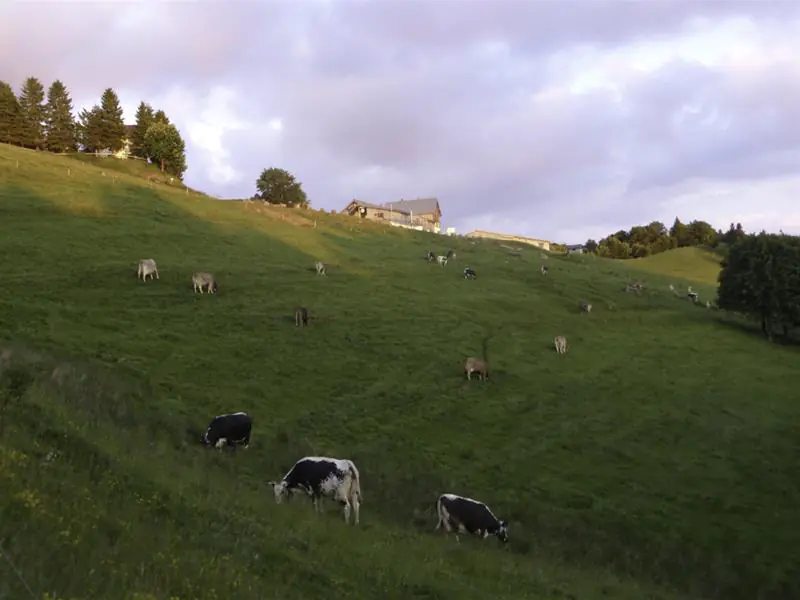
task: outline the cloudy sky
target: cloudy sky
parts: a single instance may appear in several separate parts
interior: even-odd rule
[[[26,76],[64,80],[78,107],[95,104],[105,86],[117,89],[130,123],[140,99],[166,111],[187,141],[187,184],[224,198],[251,196],[258,173],[270,165],[288,169],[304,184],[314,207],[341,209],[353,197],[375,202],[434,195],[440,199],[444,223],[463,233],[475,228],[518,233],[573,243],[653,220],[704,219],[721,228],[739,220],[747,230],[765,229],[800,233],[800,0],[389,0],[73,1],[0,0],[0,77],[18,89]]]

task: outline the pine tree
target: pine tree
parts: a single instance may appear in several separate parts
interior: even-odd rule
[[[101,144],[101,149],[110,149],[113,153],[123,148],[123,141],[127,134],[126,128],[123,119],[123,112],[117,94],[112,88],[108,88],[102,94],[100,106],[101,119],[99,131],[99,140]]]
[[[10,84],[0,81],[0,143],[14,144],[18,146],[21,142],[21,117],[19,104],[16,96]]]
[[[170,125],[171,123],[164,111],[159,109],[159,110],[155,112],[153,121],[162,123],[166,125]]]
[[[66,86],[59,80],[55,80],[48,90],[46,110],[46,148],[52,152],[74,152],[76,147],[76,125],[73,115],[72,101]]]
[[[146,151],[145,144],[145,136],[149,127],[154,121],[154,115],[153,108],[145,102],[141,102],[137,110],[135,126],[131,138],[131,151],[134,156],[145,159],[149,158]]]
[[[30,77],[24,82],[19,99],[22,120],[21,141],[23,146],[39,150],[45,148],[45,136],[44,132],[45,110],[44,104],[45,96],[44,88],[41,82],[35,77]]]
[[[79,141],[84,152],[94,152],[105,149],[104,142],[102,137],[103,115],[101,108],[95,104],[90,110],[83,109],[79,115],[78,131]]]

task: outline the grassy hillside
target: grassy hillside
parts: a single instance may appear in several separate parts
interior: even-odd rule
[[[635,259],[625,261],[630,268],[652,274],[675,278],[679,278],[689,281],[716,287],[720,268],[721,256],[703,248],[693,247],[684,247],[650,256],[645,258]]]
[[[649,275],[650,292],[638,298],[621,292],[628,271],[614,262],[551,256],[549,276],[539,276],[539,251],[511,259],[500,245],[389,229],[310,211],[267,210],[253,203],[223,203],[121,175],[113,183],[91,164],[0,146],[0,251],[4,257],[0,290],[0,558],[0,598],[132,599],[290,598],[566,599],[791,598],[800,595],[800,482],[795,471],[800,450],[797,351],[764,343],[711,312],[660,292],[668,280]],[[331,502],[326,515],[314,515],[309,500],[276,506],[266,485],[305,453],[352,457],[362,471],[362,526],[348,528]],[[448,540],[434,534],[433,501],[444,490],[478,497],[511,522],[511,542],[501,549],[495,540]],[[194,442],[213,415],[241,409],[254,415],[251,449],[234,454],[209,452]],[[480,352],[486,338],[492,371],[489,382],[466,382],[461,371],[463,356]],[[221,285],[218,296],[192,294],[189,273],[199,269],[215,272]],[[442,268],[422,261],[425,249],[451,246],[459,253],[455,263]],[[147,257],[158,260],[161,279],[143,284],[134,276],[138,259]],[[310,308],[312,326],[296,330],[291,313],[298,303]],[[557,357],[551,343],[558,333],[568,337],[570,353]],[[328,278],[313,275],[316,258],[331,263]],[[479,279],[465,282],[458,272],[468,263]],[[591,315],[576,313],[582,298],[595,304]]]

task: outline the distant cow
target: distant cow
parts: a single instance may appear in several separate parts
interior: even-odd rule
[[[295,326],[303,326],[308,325],[308,312],[306,308],[302,307],[297,307],[295,310]]]
[[[319,275],[326,276],[326,272],[327,266],[323,263],[320,261],[315,262],[315,267],[317,275]]]
[[[137,278],[141,278],[144,282],[149,274],[151,280],[155,276],[158,280],[159,276],[158,271],[156,263],[154,259],[143,259],[139,261],[138,267]]]
[[[557,353],[562,354],[567,353],[567,342],[565,336],[557,336],[554,340],[555,349]]]
[[[446,265],[448,260],[446,256],[437,256],[436,259],[437,263],[441,265],[442,267]]]
[[[218,286],[213,275],[213,274],[205,272],[197,272],[192,274],[192,281],[194,292],[204,293],[203,289],[207,289],[208,293],[216,293]]]
[[[359,524],[359,515],[362,498],[359,472],[355,464],[349,459],[307,456],[297,461],[294,465],[279,482],[267,482],[272,486],[276,503],[280,504],[284,496],[299,491],[307,493],[311,497],[315,511],[322,511],[322,498],[327,496],[343,504],[345,522],[349,522],[351,507],[354,517],[354,524]]]
[[[476,277],[476,272],[472,269],[468,267],[467,266],[464,270],[464,278],[467,279],[475,279]]]
[[[498,519],[485,504],[476,500],[448,493],[444,493],[438,499],[436,505],[438,520],[436,531],[443,525],[447,534],[455,531],[457,542],[459,533],[468,533],[478,535],[485,539],[490,535],[494,535],[504,543],[508,541],[508,522]]]
[[[699,300],[698,293],[693,290],[691,286],[688,286],[687,291],[687,297],[691,299],[693,302],[697,303]]]
[[[592,309],[592,304],[583,301],[579,303],[579,308],[580,312],[590,313]]]
[[[217,416],[212,420],[202,440],[205,445],[209,447],[221,448],[224,446],[231,446],[235,449],[236,445],[243,445],[246,449],[249,445],[252,426],[252,419],[246,412],[237,412]]]
[[[482,381],[488,378],[489,371],[487,362],[485,360],[475,357],[468,357],[465,362],[464,370],[469,381],[474,372]]]
[[[456,253],[451,249],[449,250],[448,250],[446,254],[446,258],[449,260],[455,259],[456,257]]]
[[[540,269],[540,273],[543,275],[547,275],[549,270],[549,267],[546,265],[541,265]]]
[[[425,257],[428,262],[434,262],[436,261],[436,257],[434,253],[432,251],[428,250]]]

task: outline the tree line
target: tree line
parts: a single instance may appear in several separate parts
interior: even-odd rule
[[[677,217],[670,229],[661,221],[654,221],[646,225],[637,225],[628,230],[621,230],[602,239],[598,242],[590,238],[585,245],[586,251],[608,258],[620,259],[641,258],[676,248],[698,246],[717,248],[722,245],[727,247],[744,238],[746,234],[740,223],[730,225],[728,231],[716,230],[706,221],[696,220],[684,223]]]
[[[136,114],[136,124],[130,129],[125,125],[118,95],[111,87],[103,92],[99,103],[75,116],[71,96],[65,84],[59,80],[54,81],[45,93],[44,84],[33,76],[24,81],[18,96],[9,83],[0,80],[0,142],[37,150],[59,153],[80,152],[92,153],[104,150],[116,152],[124,148],[124,139],[129,138],[131,155],[157,165],[162,171],[182,179],[187,167],[184,141],[176,127],[172,124],[163,110],[154,110],[151,105],[141,101]]]

